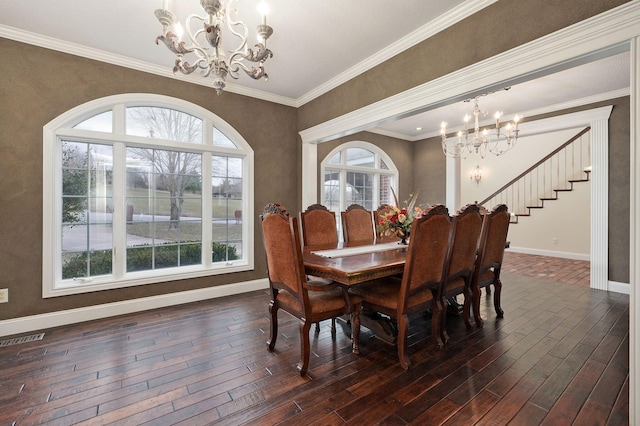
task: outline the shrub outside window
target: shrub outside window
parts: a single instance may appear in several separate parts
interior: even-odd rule
[[[44,162],[43,239],[43,296],[48,297],[253,269],[252,237],[253,225],[252,215],[241,214],[252,210],[253,151],[239,133],[210,112],[181,100],[155,95],[121,95],[101,99],[72,109],[45,126],[43,145]]]

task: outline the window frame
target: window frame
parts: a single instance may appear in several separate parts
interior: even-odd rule
[[[339,171],[340,175],[340,198],[339,202],[340,206],[339,210],[344,211],[348,206],[346,203],[346,178],[347,172],[366,173],[374,175],[374,184],[373,191],[374,197],[373,202],[375,210],[381,204],[380,197],[380,175],[390,176],[392,185],[395,192],[398,192],[399,173],[395,164],[389,156],[379,147],[371,143],[364,141],[351,141],[342,144],[335,148],[327,154],[321,163],[320,175],[321,179],[320,186],[320,203],[326,206],[324,180],[327,169]],[[367,150],[374,154],[374,161],[375,167],[352,166],[346,164],[346,150],[350,148],[359,148]],[[342,239],[341,224],[340,214],[337,212],[336,216],[339,239]],[[340,157],[340,163],[330,163],[329,161],[337,152],[341,152]],[[388,167],[388,170],[380,168],[380,160],[383,160]]]
[[[254,152],[246,140],[234,128],[212,112],[194,104],[177,98],[152,94],[124,94],[97,99],[70,109],[45,125],[43,131],[43,298],[83,293],[245,271],[254,270],[254,219],[252,214],[243,214],[242,225],[242,255],[240,259],[224,262],[212,262],[210,250],[205,250],[212,243],[212,226],[211,222],[212,202],[211,192],[212,172],[211,160],[212,154],[243,158],[242,181],[242,211],[254,212]],[[131,272],[126,273],[126,169],[114,173],[113,182],[113,268],[112,275],[63,280],[61,259],[62,181],[62,156],[60,145],[62,140],[113,145],[114,163],[124,164],[126,147],[162,149],[202,154],[202,237],[203,255],[201,264],[195,265]],[[195,116],[203,120],[203,144],[198,144],[127,135],[125,127],[126,107],[141,106],[169,108]],[[108,132],[74,129],[73,126],[108,110],[112,110],[112,132]],[[213,145],[214,126],[235,144],[236,148]]]

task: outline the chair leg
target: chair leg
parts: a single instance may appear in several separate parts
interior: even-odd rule
[[[332,338],[335,338],[336,336],[336,320],[335,318],[331,318],[331,332]]]
[[[448,306],[447,301],[443,298],[440,302],[440,319],[441,319],[439,324],[437,324],[439,330],[440,342],[436,342],[440,349],[444,349],[449,339],[449,337],[446,328],[447,306]],[[432,321],[432,333],[433,331],[433,319]]]
[[[315,333],[319,333],[320,331],[320,322],[316,322],[315,325]]]
[[[471,300],[472,296],[471,292],[469,288],[467,288],[464,292],[463,313],[463,317],[465,325],[467,329],[471,329],[470,316]]]
[[[268,350],[273,351],[275,346],[278,333],[278,329],[277,314],[278,308],[274,305],[274,301],[272,300],[269,305],[270,319],[271,319],[270,326],[270,336],[267,342]]]
[[[409,324],[408,316],[402,315],[397,319],[398,327],[397,345],[398,351],[398,356],[401,367],[406,370],[410,367],[410,361],[406,353],[406,342]]]
[[[474,285],[472,288],[473,300],[472,302],[473,308],[474,319],[477,327],[482,329],[483,325],[483,321],[480,315],[480,305],[481,289],[477,286]]]
[[[351,315],[351,327],[352,345],[352,349],[353,353],[357,355],[360,354],[359,347],[360,322],[360,311],[361,305],[357,303],[354,307],[354,311]]]
[[[309,334],[311,323],[305,320],[300,322],[299,328],[300,332],[301,356],[300,361],[297,366],[297,369],[300,375],[303,376],[307,373],[308,365],[309,367],[310,349],[310,345]]]
[[[496,278],[494,285],[495,286],[494,297],[494,307],[498,318],[503,318],[504,313],[501,307],[501,294],[502,284],[500,279]]]

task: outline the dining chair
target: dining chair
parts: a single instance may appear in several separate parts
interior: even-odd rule
[[[300,221],[302,233],[302,238],[304,246],[325,246],[336,245],[338,242],[335,213],[329,210],[324,206],[320,204],[312,204],[304,212],[300,212]]]
[[[338,242],[335,213],[329,210],[324,206],[320,204],[312,204],[304,211],[299,213],[302,235],[303,246],[335,246]],[[331,285],[332,281],[319,278],[313,280],[319,285]],[[332,333],[335,333],[336,326],[335,322],[335,318],[331,318],[331,325]],[[316,332],[320,331],[319,323],[316,323]]]
[[[483,220],[478,204],[468,204],[459,210],[452,218],[452,226],[450,234],[449,252],[447,256],[447,266],[442,297],[443,297],[443,306],[447,306],[445,302],[461,294],[464,298],[463,305],[463,319],[467,328],[471,328],[470,317],[471,297],[471,281],[474,269],[479,239],[482,227]],[[446,328],[446,308],[442,312],[442,330],[445,343],[448,339]]]
[[[372,216],[372,212],[367,210],[363,206],[356,204],[351,204],[346,210],[341,212],[342,227],[344,242],[365,242],[367,241],[373,243],[376,237],[373,224]]]
[[[477,327],[483,327],[483,321],[480,315],[480,304],[481,288],[485,287],[489,289],[490,284],[494,286],[494,308],[498,318],[503,318],[503,312],[500,301],[502,286],[500,275],[509,225],[510,216],[506,205],[501,204],[495,206],[489,213],[484,215],[482,229],[480,236],[475,267],[471,282],[471,289],[473,297],[472,303],[474,318]]]
[[[351,333],[353,353],[359,354],[359,347],[358,343],[360,326],[359,312],[362,300],[359,296],[349,294],[345,288],[334,285],[325,285],[315,286],[313,281],[308,281],[304,269],[297,219],[289,215],[284,207],[277,204],[271,203],[266,205],[261,216],[263,240],[266,255],[271,297],[269,308],[271,322],[269,339],[267,343],[269,351],[274,350],[278,333],[278,311],[282,309],[299,320],[301,355],[297,368],[301,376],[305,375],[309,366],[310,348],[309,332],[312,323],[343,315],[351,315]],[[335,328],[331,334],[335,339]]]
[[[401,367],[407,369],[411,364],[406,352],[409,316],[423,312],[427,309],[433,309],[432,324],[432,336],[436,345],[440,348],[445,347],[441,332],[442,304],[442,290],[446,259],[448,251],[450,230],[452,223],[446,207],[442,205],[436,205],[421,217],[413,221],[411,237],[407,249],[407,255],[402,277],[389,277],[377,279],[353,288],[350,292],[362,297],[363,306],[396,319],[398,327],[397,344],[398,356]]]

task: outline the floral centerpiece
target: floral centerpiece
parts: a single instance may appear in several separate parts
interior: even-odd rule
[[[415,206],[418,194],[411,194],[409,200],[406,200],[404,208],[399,207],[398,199],[392,187],[391,189],[395,202],[395,206],[386,205],[387,211],[379,215],[379,222],[377,225],[378,232],[385,236],[394,235],[401,239],[401,244],[407,244],[407,238],[409,238],[413,220],[422,216],[423,211],[419,206]]]

